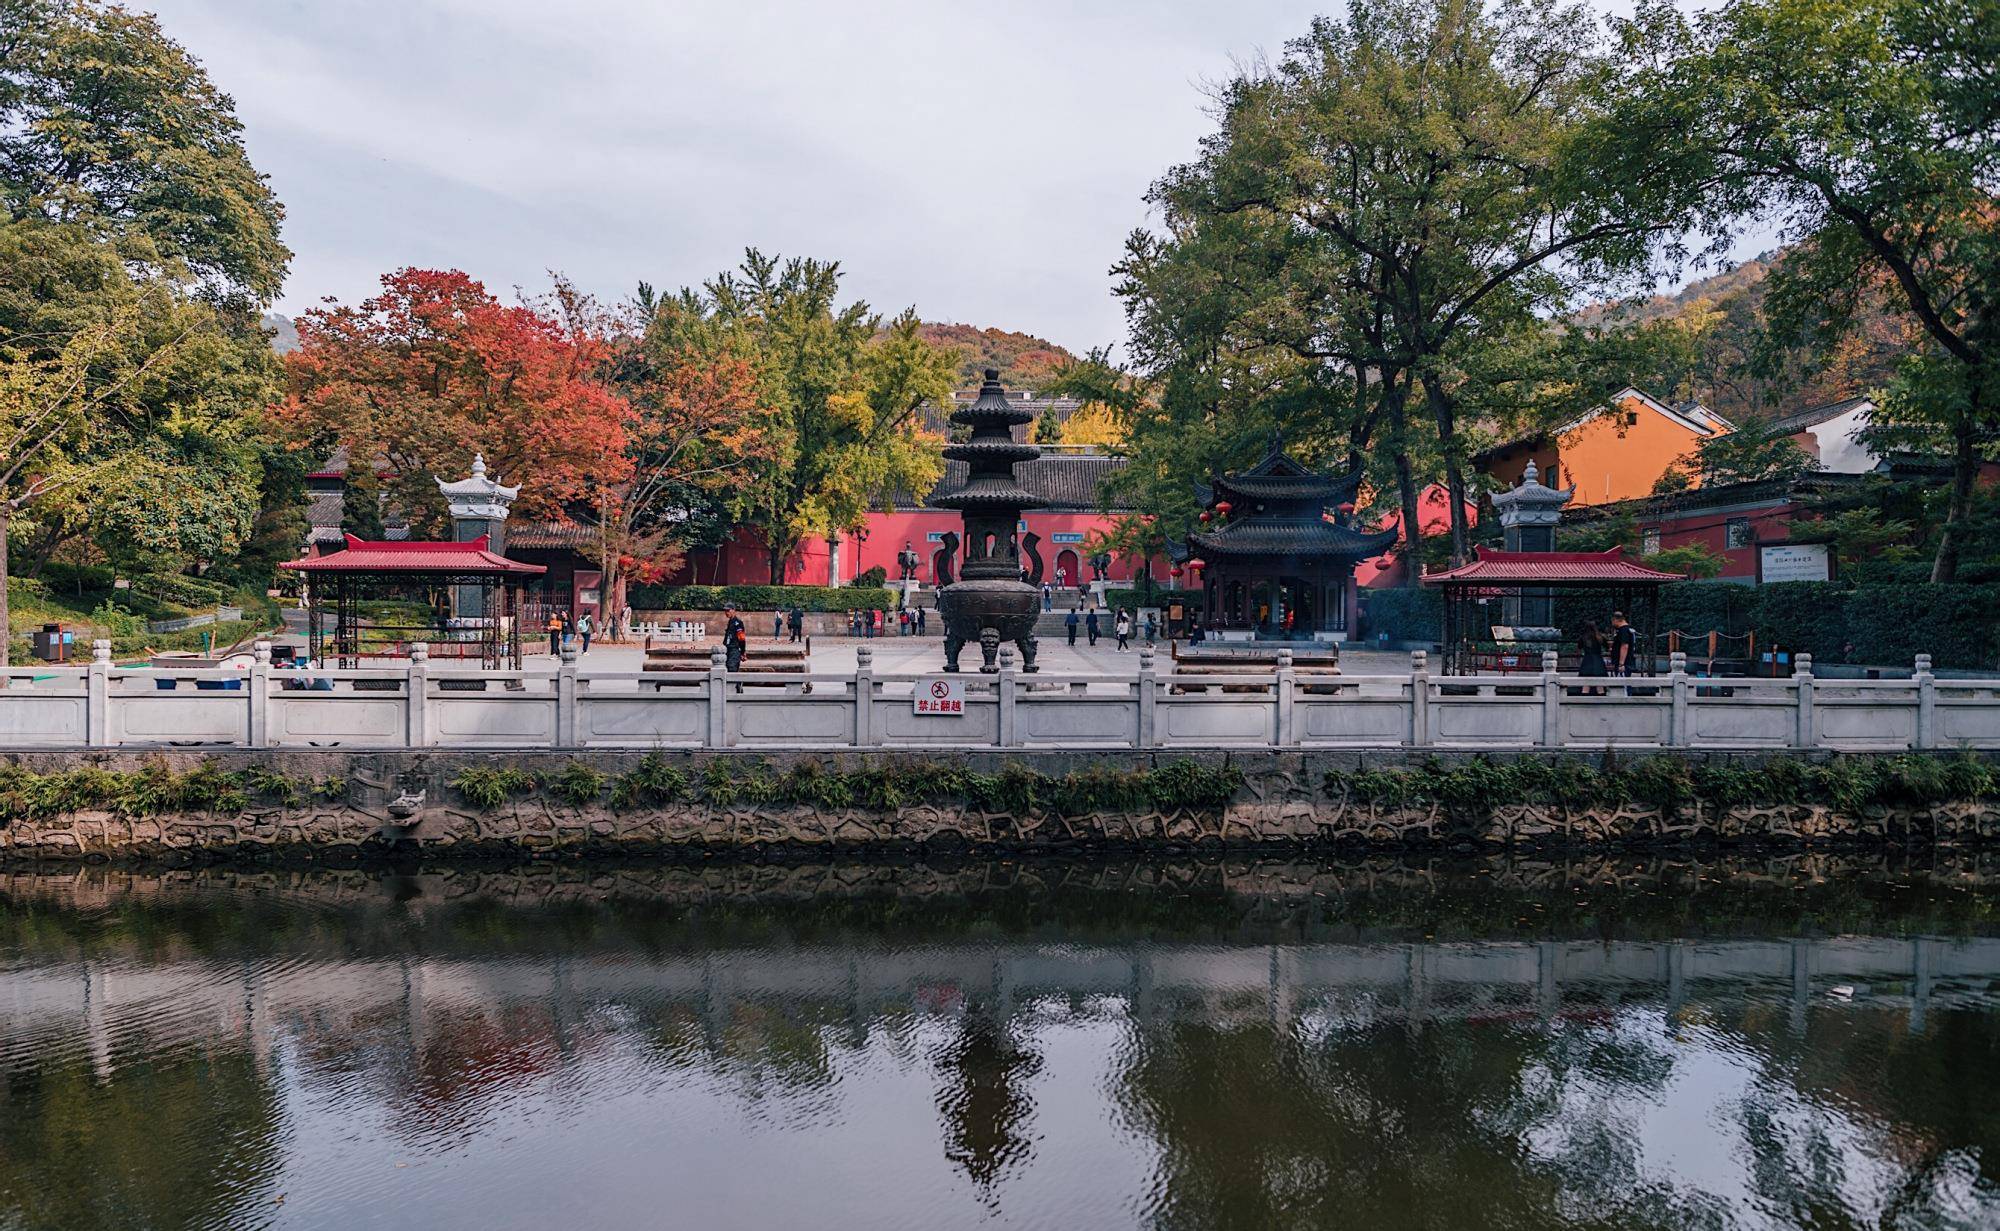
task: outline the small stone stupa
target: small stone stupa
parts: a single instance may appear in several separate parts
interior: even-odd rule
[[[488,549],[499,556],[505,553],[505,526],[511,507],[520,490],[520,485],[508,487],[489,477],[483,455],[476,453],[469,478],[449,482],[433,476],[440,492],[446,499],[455,542],[471,542],[483,536],[488,538]],[[478,586],[461,585],[453,587],[453,614],[461,618],[476,619],[485,617],[483,593]]]
[[[1530,459],[1517,486],[1493,492],[1490,497],[1502,528],[1504,550],[1512,552],[1554,552],[1555,538],[1563,509],[1574,497],[1574,488],[1559,491],[1542,484],[1536,464]],[[1560,633],[1553,626],[1555,621],[1553,591],[1535,588],[1502,599],[1502,621],[1521,633],[1559,639]]]
[[[937,606],[945,622],[945,670],[957,672],[962,648],[971,641],[980,644],[983,673],[996,673],[998,648],[1003,640],[1020,647],[1025,672],[1037,671],[1034,629],[1039,610],[1042,565],[1030,534],[1025,544],[1033,568],[1023,572],[1022,541],[1016,538],[1022,510],[1041,507],[1047,502],[1024,489],[1013,475],[1016,463],[1040,457],[1037,446],[1013,440],[1012,428],[1032,422],[1034,414],[1014,408],[1005,395],[995,369],[987,369],[977,401],[951,415],[951,421],[971,427],[970,440],[945,448],[944,456],[967,464],[968,476],[963,486],[930,502],[936,507],[961,510],[964,529],[964,555],[957,579],[940,587]],[[946,560],[955,545],[947,535]]]

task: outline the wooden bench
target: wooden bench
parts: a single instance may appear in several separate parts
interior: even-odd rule
[[[746,645],[737,673],[792,677],[806,675],[809,669],[810,637],[799,643],[751,638]],[[711,664],[713,652],[722,646],[720,639],[696,641],[668,641],[648,636],[645,642],[642,672],[706,673]],[[799,686],[802,692],[811,692],[810,682],[781,678],[768,681],[743,681],[743,686]]]
[[[1332,695],[1339,691],[1337,686],[1323,681],[1340,675],[1338,651],[1330,647],[1308,645],[1304,648],[1279,645],[1244,651],[1211,650],[1191,647],[1184,650],[1178,640],[1169,644],[1175,674],[1271,676],[1277,669],[1279,651],[1290,648],[1298,691],[1316,695]],[[1223,693],[1267,693],[1271,685],[1260,682],[1219,685]],[[1175,684],[1172,690],[1175,694],[1199,694],[1208,691],[1208,684]]]

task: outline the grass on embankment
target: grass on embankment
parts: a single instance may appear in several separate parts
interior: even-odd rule
[[[97,583],[94,576],[80,569],[74,576],[51,579],[10,578],[8,584],[9,616],[9,661],[17,665],[32,662],[32,635],[47,623],[59,623],[75,633],[74,661],[88,661],[92,640],[109,636],[115,658],[143,657],[150,652],[175,650],[200,651],[206,642],[219,650],[280,627],[279,605],[261,590],[245,588],[229,592],[224,605],[242,607],[245,618],[177,632],[153,633],[146,631],[145,622],[183,618],[215,609],[212,605],[189,606],[162,601]]]

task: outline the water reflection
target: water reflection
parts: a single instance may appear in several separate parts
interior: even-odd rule
[[[0,1227],[867,1226],[1439,1227],[1992,1226],[2000,1222],[2000,859],[1965,855],[1906,862],[1815,858],[1735,862],[1010,864],[284,873],[0,873]]]

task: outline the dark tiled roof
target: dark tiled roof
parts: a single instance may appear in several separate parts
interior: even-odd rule
[[[1124,457],[1099,454],[1046,454],[1034,460],[1018,463],[1013,472],[1020,487],[1042,501],[1045,508],[1063,510],[1096,511],[1101,508],[1099,492],[1102,485],[1128,464]],[[948,461],[941,479],[923,501],[912,501],[906,496],[897,498],[896,507],[906,510],[935,507],[934,499],[956,492],[966,484],[968,473],[964,462]]]
[[[315,490],[307,493],[307,510],[308,524],[314,528],[337,527],[342,523],[344,508],[344,492],[338,489],[330,490]]]
[[[568,549],[582,551],[594,550],[600,546],[600,535],[590,527],[570,522],[527,522],[515,523],[510,521],[506,527],[505,542],[508,550],[559,550]]]
[[[1320,519],[1286,519],[1251,517],[1233,521],[1212,532],[1192,532],[1187,537],[1192,552],[1215,556],[1298,555],[1361,559],[1377,555],[1391,547],[1397,538],[1394,530],[1368,533]]]
[[[1865,397],[1853,397],[1812,407],[1772,420],[1767,429],[1774,435],[1791,434],[1828,421],[1871,401]]]

